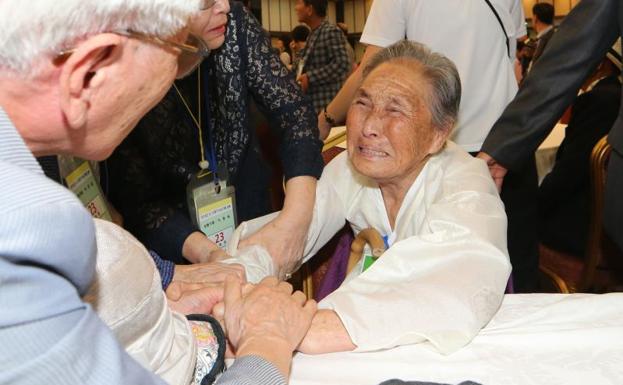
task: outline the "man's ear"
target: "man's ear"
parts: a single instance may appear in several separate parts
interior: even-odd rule
[[[121,45],[125,38],[111,33],[103,33],[91,37],[80,43],[63,64],[59,78],[59,96],[61,109],[70,128],[75,129],[81,129],[87,122],[87,118],[92,99],[94,95],[94,91],[102,85],[106,78],[108,69],[121,58]]]

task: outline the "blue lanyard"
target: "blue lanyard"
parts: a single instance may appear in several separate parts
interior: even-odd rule
[[[197,70],[199,78],[198,87],[201,87],[198,93],[198,105],[200,106],[203,101],[204,110],[205,112],[202,117],[203,122],[201,122],[203,127],[207,128],[207,143],[204,142],[204,151],[208,157],[210,169],[214,177],[215,186],[219,186],[220,179],[218,174],[216,156],[215,143],[213,133],[211,118],[210,94],[209,81],[209,76],[201,76],[202,64]],[[201,90],[204,90],[204,101],[201,100]],[[203,135],[201,129],[199,131],[199,135]]]

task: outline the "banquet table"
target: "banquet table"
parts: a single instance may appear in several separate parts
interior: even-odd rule
[[[413,381],[427,381],[454,384],[469,380],[482,384],[517,385],[580,385],[623,385],[623,293],[597,294],[506,294],[500,309],[487,326],[466,346],[451,355],[441,355],[428,343],[404,346],[382,351],[363,353],[344,352],[318,355],[295,354],[292,367],[290,385],[312,385],[329,384],[352,385],[378,384],[385,380],[394,378]]]

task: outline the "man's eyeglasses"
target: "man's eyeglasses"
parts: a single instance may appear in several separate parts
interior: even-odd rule
[[[186,76],[199,66],[203,59],[209,55],[210,51],[203,40],[196,36],[189,34],[185,42],[181,43],[168,39],[161,38],[156,36],[149,35],[139,32],[129,30],[125,31],[113,31],[112,33],[128,37],[142,40],[146,42],[170,48],[179,49],[180,53],[178,57],[178,72],[176,76],[178,78]],[[67,60],[74,51],[74,48],[60,52],[54,59],[54,64],[60,64]],[[212,7],[216,0],[203,0],[201,6],[206,8],[201,8],[202,10]]]

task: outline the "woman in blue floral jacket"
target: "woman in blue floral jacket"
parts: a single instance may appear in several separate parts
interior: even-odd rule
[[[236,187],[237,212],[240,222],[270,212],[269,193],[269,171],[259,151],[257,134],[251,124],[249,111],[251,99],[266,116],[278,139],[278,148],[286,180],[286,198],[283,210],[275,220],[247,242],[263,244],[276,259],[302,252],[302,246],[312,213],[316,180],[322,172],[321,143],[318,137],[316,115],[310,100],[304,96],[292,75],[273,52],[268,36],[259,23],[240,3],[233,2],[230,13],[227,0],[218,0],[212,9],[213,13],[208,26],[198,32],[212,52],[195,73],[177,82],[161,102],[142,121],[108,161],[109,181],[109,199],[124,217],[126,227],[149,248],[166,258],[177,263],[207,261],[214,259],[209,254],[217,247],[204,236],[190,220],[186,203],[186,187],[190,179],[199,170],[200,150],[198,129],[191,115],[198,119],[199,105],[197,98],[201,97],[201,119],[203,141],[207,154],[213,148],[218,164],[227,167],[230,182]]]

